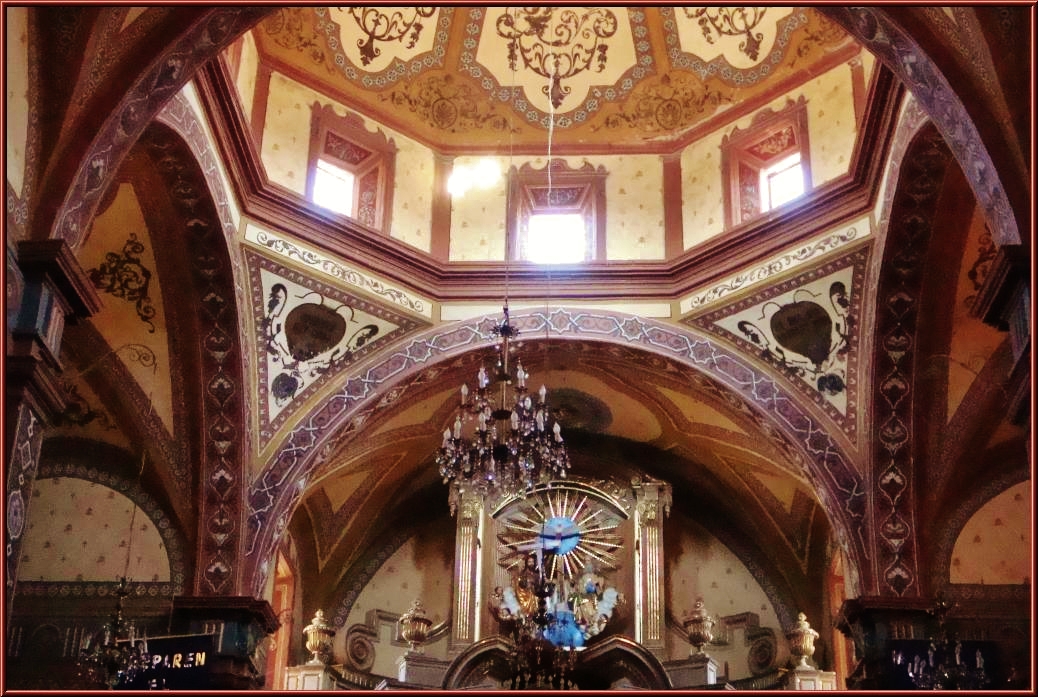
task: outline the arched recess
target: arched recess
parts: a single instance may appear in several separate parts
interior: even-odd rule
[[[618,344],[665,356],[719,384],[761,417],[770,438],[787,444],[793,460],[806,462],[805,476],[832,517],[832,527],[854,566],[862,571],[861,587],[871,588],[869,536],[865,512],[865,487],[852,462],[814,414],[803,409],[782,382],[731,350],[694,331],[639,317],[602,310],[574,310],[559,307],[548,314],[532,309],[512,318],[515,325],[528,336],[551,333],[557,338]],[[273,556],[273,551],[313,473],[330,453],[334,435],[363,412],[366,419],[374,408],[406,397],[409,386],[421,381],[425,372],[442,362],[492,343],[491,331],[497,319],[486,317],[468,322],[437,327],[403,341],[386,351],[386,358],[346,381],[299,422],[250,488],[246,556],[252,592],[262,590]]]
[[[572,431],[565,434],[573,467],[570,482],[580,475],[623,481],[637,473],[673,483],[673,503],[664,528],[664,540],[690,520],[726,548],[743,565],[770,602],[780,627],[793,626],[798,609],[817,617],[821,607],[818,600],[825,588],[819,583],[811,584],[815,564],[803,570],[772,536],[767,523],[752,518],[760,510],[741,505],[706,468],[696,472],[694,485],[676,473],[689,465],[689,461],[653,447],[601,434],[588,435]],[[447,521],[453,545],[455,520],[449,518],[446,488],[438,478],[429,477],[426,487],[380,511],[379,533],[348,545],[356,554],[348,565],[341,567],[341,576],[321,578],[312,564],[306,581],[308,611],[324,609],[330,623],[344,633],[345,662],[355,670],[367,670],[376,650],[369,631],[356,632],[348,622],[356,603],[397,550],[418,533]],[[314,514],[295,511],[289,529],[291,535]],[[683,637],[681,622],[668,602],[668,626]],[[828,540],[830,533],[829,524],[817,525],[810,539]],[[590,441],[597,447],[595,456],[587,454]],[[312,528],[298,537],[312,538]]]
[[[951,586],[950,573],[954,548],[957,541],[967,523],[983,506],[1006,490],[1029,479],[1028,472],[1022,468],[1004,474],[968,491],[965,498],[945,517],[934,521],[934,529],[940,532],[934,539],[929,584],[937,592],[947,592]],[[981,587],[987,593],[997,592],[995,586]],[[1029,594],[1029,588],[1021,585],[1020,590]]]
[[[153,582],[149,579],[130,579],[139,595],[168,598],[186,592],[192,576],[192,551],[191,536],[176,523],[176,518],[165,491],[154,491],[146,478],[138,475],[139,460],[121,448],[97,442],[86,442],[76,439],[52,439],[44,442],[35,486],[47,480],[62,477],[84,480],[113,490],[128,498],[154,526],[164,545],[169,564],[170,579],[164,582]],[[47,587],[27,580],[19,583],[19,593],[47,594]],[[114,587],[117,579],[107,579],[104,585]],[[43,510],[33,510],[32,515],[43,515]],[[94,592],[88,591],[84,595],[88,598]]]

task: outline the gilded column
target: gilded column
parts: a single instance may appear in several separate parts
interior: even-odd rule
[[[455,551],[454,588],[451,635],[448,650],[451,655],[456,655],[478,639],[478,623],[480,602],[481,546],[480,537],[482,532],[484,513],[483,502],[479,496],[471,493],[456,494],[456,490],[451,494],[458,497],[452,503],[452,509],[456,504],[457,526]]]
[[[635,523],[637,544],[635,558],[635,640],[662,659],[665,648],[664,565],[664,555],[662,535],[663,518],[669,514],[672,499],[670,485],[661,481],[636,478],[631,483],[636,496]]]

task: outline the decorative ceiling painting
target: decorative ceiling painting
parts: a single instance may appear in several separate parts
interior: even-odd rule
[[[262,61],[320,91],[343,96],[343,103],[369,117],[376,118],[439,150],[499,149],[504,134],[517,152],[543,149],[545,131],[551,124],[561,154],[569,147],[647,150],[655,145],[670,150],[694,128],[755,96],[764,98],[805,73],[820,74],[858,50],[851,37],[827,17],[810,8],[774,7],[297,7],[280,8],[263,21],[255,35]]]
[[[258,349],[264,355],[258,356],[260,400],[260,433],[263,446],[283,424],[295,404],[303,401],[345,368],[383,345],[421,326],[416,320],[386,307],[324,284],[257,254],[247,253]]]
[[[480,39],[474,51],[463,50],[461,60],[470,77],[479,79],[489,94],[498,93],[506,99],[512,86],[513,106],[527,120],[547,119],[554,111],[559,117],[554,126],[565,128],[596,110],[599,99],[611,100],[626,93],[634,83],[653,71],[653,59],[649,51],[643,12],[616,8],[591,8],[539,7],[502,8],[492,7],[468,9],[469,32],[479,31]]]
[[[758,356],[783,374],[802,392],[811,398],[853,439],[857,431],[857,369],[864,276],[870,245],[864,245],[849,253],[706,314],[685,320],[687,324],[718,334],[733,342],[749,354]]]

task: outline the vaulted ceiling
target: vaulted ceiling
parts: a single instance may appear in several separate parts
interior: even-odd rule
[[[611,262],[554,270],[489,263],[448,264],[425,251],[347,224],[327,224],[327,216],[266,179],[258,149],[268,135],[223,68],[203,67],[198,88],[216,146],[193,147],[221,161],[235,202],[213,202],[206,232],[227,224],[232,209],[326,255],[325,268],[361,268],[439,309],[452,305],[456,314],[444,322],[379,294],[374,281],[360,291],[289,256],[265,255],[235,230],[228,236],[240,322],[219,325],[221,340],[241,353],[242,442],[248,442],[251,494],[257,502],[286,485],[302,491],[288,521],[319,604],[333,597],[391,542],[396,532],[445,515],[447,497],[431,463],[459,387],[493,351],[484,330],[509,292],[521,333],[519,350],[535,382],[545,381],[574,454],[575,472],[597,477],[650,473],[674,483],[681,509],[750,551],[761,568],[779,573],[797,602],[814,602],[803,582],[824,556],[830,512],[846,527],[873,464],[880,379],[875,357],[885,350],[875,299],[886,273],[880,239],[848,231],[865,218],[892,210],[877,196],[895,197],[898,170],[885,160],[893,152],[926,169],[915,194],[932,204],[922,225],[936,233],[925,289],[928,315],[941,330],[926,346],[933,417],[920,421],[919,443],[941,440],[997,401],[1009,352],[1004,336],[967,312],[993,250],[983,211],[945,148],[936,155],[897,137],[895,116],[904,95],[878,62],[847,174],[788,210],[656,262]],[[742,8],[758,23],[748,32],[724,32],[723,8],[645,7],[575,8],[572,16],[463,5],[431,8],[269,7],[246,18],[262,70],[277,72],[443,155],[522,153],[670,155],[767,105],[862,50],[834,14],[811,8]],[[198,383],[222,370],[211,364],[210,299],[202,281],[217,235],[204,236],[190,193],[215,189],[212,162],[187,167],[169,132],[203,128],[174,123],[186,101],[174,101],[120,164],[79,251],[84,268],[101,269],[109,252],[124,250],[129,229],[151,242],[141,261],[155,271],[148,319],[169,343],[157,352],[166,373],[155,378],[154,366],[129,360],[110,373],[131,386],[121,398],[86,368],[144,332],[140,305],[109,303],[90,328],[72,328],[68,356],[84,373],[77,389],[94,418],[57,432],[126,447],[147,437],[163,472],[151,485],[189,538],[202,537],[199,508],[185,496],[205,474],[192,460],[220,438],[196,434],[195,422],[216,407]],[[278,404],[264,333],[274,286],[287,278],[293,291],[349,305],[383,327],[377,339]],[[131,73],[132,58],[165,30],[179,37],[184,20],[171,8],[92,10],[99,36],[127,39],[92,43],[79,64],[83,80],[63,86],[53,65],[41,67],[51,95],[66,103],[65,123],[72,123],[111,96],[90,87]],[[977,124],[1007,131],[1027,110],[998,86],[1018,62],[1011,49],[992,57],[968,40],[993,29],[969,10],[920,10],[907,17],[937,37],[978,102],[966,106],[1001,116]],[[761,348],[739,325],[804,301],[831,330],[840,322],[851,338],[825,358],[842,367],[845,385],[834,393]],[[944,455],[957,465],[932,480],[961,496],[982,477],[969,451],[1017,454],[1025,434],[1009,413],[962,432]],[[554,84],[537,68],[538,44],[558,31],[586,36]],[[830,473],[847,500],[823,501],[804,454],[828,449],[845,457]],[[90,150],[85,133],[44,123],[43,151],[70,156]],[[72,54],[83,19],[52,11],[55,50]],[[846,238],[833,254],[818,242],[804,264],[783,264],[829,230]],[[280,467],[305,440],[309,464],[288,483]],[[741,285],[771,263],[782,269],[763,283]],[[1009,148],[994,154],[1011,172],[1020,158]],[[713,292],[715,301],[695,310],[683,301]],[[177,299],[192,278],[194,308]],[[64,195],[32,212],[42,221]],[[157,407],[133,414],[146,395]],[[67,175],[56,171],[42,198]],[[1021,130],[989,137],[1016,140]],[[126,432],[106,425],[134,423]],[[884,416],[900,416],[889,402]]]

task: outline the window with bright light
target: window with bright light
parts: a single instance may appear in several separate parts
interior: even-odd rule
[[[583,262],[586,258],[586,243],[587,237],[583,215],[578,213],[556,214],[547,213],[531,215],[528,221],[525,258],[531,262],[546,264]]]
[[[761,201],[761,207],[763,211],[770,210],[796,198],[804,193],[804,180],[800,162],[800,152],[795,152],[762,170],[760,175]]]
[[[366,128],[362,118],[357,114],[338,115],[330,106],[314,102],[312,107],[310,147],[305,196],[316,205],[347,217],[369,228],[384,233],[389,231],[396,149],[394,142],[381,131],[371,132]]]
[[[336,166],[323,159],[318,159],[314,179],[312,197],[314,203],[339,213],[352,216],[354,212],[353,199],[354,175],[346,170]]]
[[[724,190],[725,218],[726,227],[739,225],[798,198],[809,190],[811,180],[806,101],[802,96],[797,102],[790,101],[780,110],[765,109],[754,116],[749,126],[744,128],[736,127],[722,139],[722,164],[726,182]]]
[[[605,240],[605,169],[586,163],[575,170],[560,159],[537,171],[529,163],[510,171],[507,222],[509,257],[541,264],[580,263],[604,258]]]

